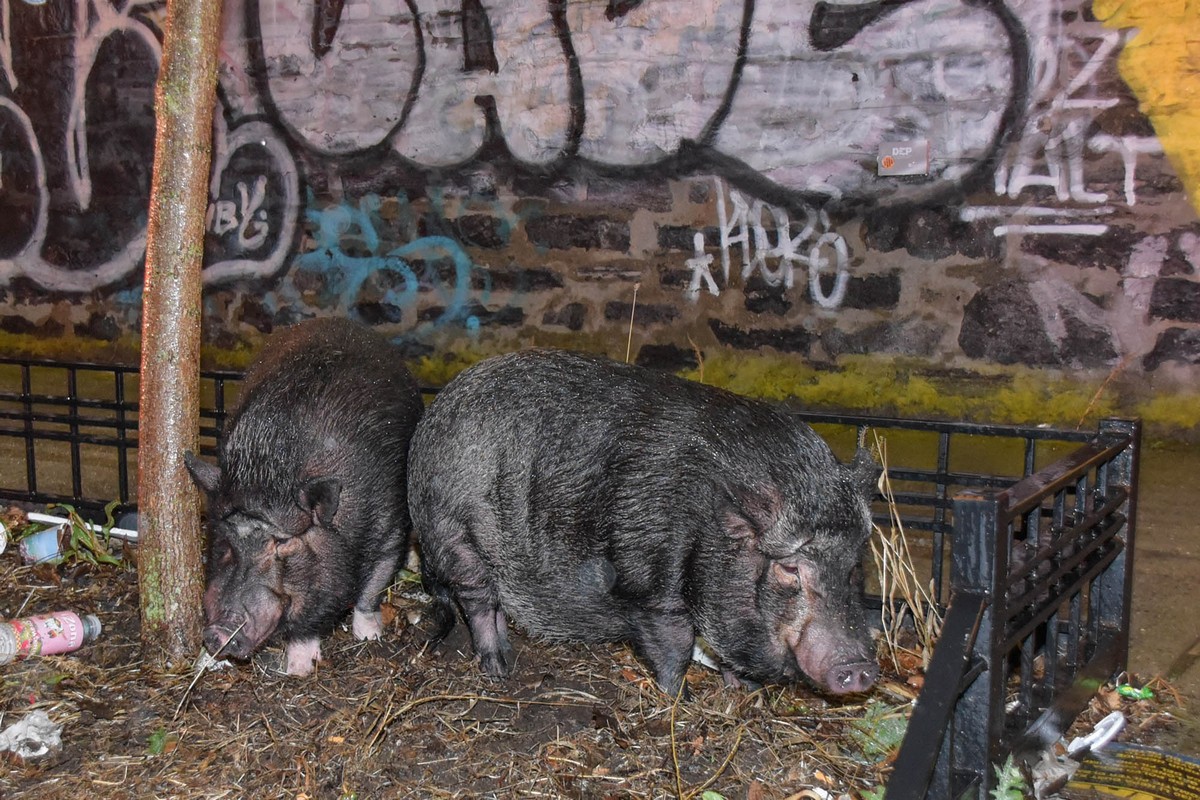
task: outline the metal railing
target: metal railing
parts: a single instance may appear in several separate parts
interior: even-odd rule
[[[994,779],[991,767],[1012,752],[1052,739],[1084,707],[1096,684],[1123,669],[1126,661],[1140,425],[1132,421],[1105,420],[1092,432],[794,411],[848,458],[863,433],[877,433],[890,452],[886,466],[894,490],[893,507],[877,503],[876,522],[886,527],[896,511],[911,549],[929,570],[933,596],[946,611],[942,632],[887,788],[888,799],[987,797]],[[0,358],[0,500],[37,504],[68,503],[97,519],[108,502],[116,500],[118,512],[136,509],[137,368]],[[232,370],[201,373],[201,451],[211,455],[242,376]]]
[[[1103,420],[1095,437],[1069,455],[1005,489],[967,490],[954,496],[951,599],[942,633],[887,788],[887,799],[989,797],[994,779],[992,768],[1011,754],[1029,753],[1053,744],[1103,682],[1125,669],[1128,652],[1140,423],[1126,420]]]
[[[138,367],[114,366],[0,357],[0,500],[43,505],[67,503],[86,515],[98,516],[109,501],[117,501],[116,513],[133,510],[136,505],[136,459],[138,416]],[[235,371],[205,371],[201,373],[202,408],[199,422],[203,450],[211,453],[232,398],[230,390],[242,377]]]

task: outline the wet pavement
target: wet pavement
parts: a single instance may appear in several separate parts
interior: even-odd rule
[[[1134,550],[1134,580],[1129,670],[1143,680],[1156,676],[1164,677],[1181,696],[1180,724],[1164,733],[1160,746],[1193,756],[1200,756],[1200,558],[1200,452],[1200,445],[1183,448],[1144,448],[1140,473],[1136,539]]]

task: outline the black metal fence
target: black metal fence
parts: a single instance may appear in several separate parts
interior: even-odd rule
[[[887,799],[988,797],[995,781],[993,769],[1010,753],[1027,753],[1053,744],[1103,682],[1125,669],[1128,650],[1140,426],[1135,420],[1104,420],[1091,438],[1064,456],[1005,488],[963,489],[952,498],[950,597],[943,628],[887,789]]]
[[[1127,653],[1140,427],[1135,421],[1109,420],[1088,431],[796,412],[847,457],[862,434],[877,434],[885,445],[894,506],[877,508],[877,522],[887,526],[894,507],[916,559],[929,569],[932,595],[946,612],[942,632],[888,785],[887,799],[988,797],[994,782],[993,768],[1010,753],[1053,740],[1084,706],[1098,683],[1124,669]],[[0,500],[37,504],[68,503],[96,517],[114,499],[120,512],[136,508],[137,368],[0,358]],[[201,447],[211,453],[241,376],[235,371],[205,371],[201,377]]]

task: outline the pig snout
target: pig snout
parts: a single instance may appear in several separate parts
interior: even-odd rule
[[[813,625],[808,628],[798,641],[788,642],[801,671],[819,687],[833,694],[844,694],[867,691],[879,677],[879,665],[855,642],[842,634],[819,625]]]
[[[247,637],[243,636],[237,624],[230,626],[226,623],[209,625],[205,627],[202,634],[204,646],[211,656],[229,657],[243,659],[248,657],[252,649]]]
[[[244,602],[222,608],[216,601],[217,593],[211,590],[208,599],[210,607],[209,620],[202,633],[203,642],[210,655],[247,660],[276,629],[283,615],[284,602],[271,591],[261,587],[243,594]]]
[[[831,692],[835,694],[842,694],[865,691],[871,687],[877,679],[879,674],[879,669],[876,663],[865,661],[853,663],[836,665],[829,670],[824,677],[824,685]]]

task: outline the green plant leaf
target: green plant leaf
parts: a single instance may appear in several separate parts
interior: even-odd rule
[[[64,546],[63,561],[71,563],[83,562],[96,566],[102,565],[118,566],[123,563],[121,558],[112,554],[109,546],[111,539],[109,532],[112,526],[112,510],[118,504],[114,499],[105,508],[107,519],[99,534],[82,517],[72,505],[64,503],[52,504],[47,507],[52,510],[59,509],[66,515],[70,531],[69,540]]]
[[[1012,755],[1009,756],[1002,766],[997,764],[994,768],[998,784],[991,790],[991,797],[995,800],[1024,800],[1026,793],[1026,785],[1020,770],[1015,763]]]
[[[148,740],[147,751],[147,755],[160,755],[173,749],[178,740],[178,735],[168,731],[163,727],[159,727],[150,736]]]
[[[850,735],[865,757],[875,760],[881,760],[899,746],[907,729],[908,717],[897,708],[893,708],[877,700],[872,700],[865,706],[863,718],[853,721],[849,729]]]

